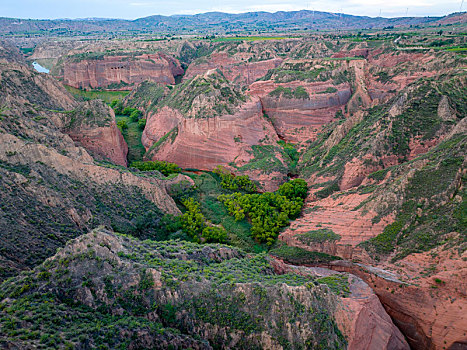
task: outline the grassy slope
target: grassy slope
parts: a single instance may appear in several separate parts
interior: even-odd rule
[[[65,85],[66,89],[78,99],[87,99],[85,100],[94,99],[100,99],[109,104],[114,100],[121,100],[129,94],[129,91],[111,91],[89,90],[83,90],[77,89],[73,87],[67,86]]]
[[[128,146],[128,154],[127,158],[130,163],[134,161],[141,161],[146,151],[141,141],[142,134],[142,130],[138,126],[138,122],[131,122],[130,118],[126,116],[121,115],[117,115],[116,118],[117,122],[121,120],[125,120],[127,122],[128,128],[123,130],[122,134]]]

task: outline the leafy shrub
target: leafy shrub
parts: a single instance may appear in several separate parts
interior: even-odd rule
[[[319,252],[315,252],[306,250],[302,248],[289,246],[282,243],[280,246],[273,249],[269,252],[269,254],[286,262],[292,264],[309,264],[323,262],[327,262],[337,260],[341,260],[341,258],[323,253]]]
[[[113,100],[110,105],[111,108],[113,108],[114,112],[116,115],[120,115],[123,114],[123,105],[122,101],[118,100]]]
[[[124,119],[117,121],[117,126],[120,130],[121,131],[128,129],[128,124],[126,120]]]
[[[205,227],[202,232],[202,237],[209,243],[223,243],[226,241],[227,237],[227,233],[225,229],[221,227],[217,227],[214,226],[210,227]]]
[[[205,218],[201,212],[199,208],[201,205],[192,198],[188,198],[181,203],[186,207],[187,211],[181,216],[181,224],[184,232],[185,232],[192,238],[197,242],[200,242],[199,236],[202,234],[203,230],[206,226],[205,222]]]
[[[168,162],[164,161],[136,161],[131,163],[130,167],[138,169],[141,171],[152,171],[156,170],[159,171],[166,176],[176,173],[180,173],[181,170],[179,166],[173,163]]]
[[[138,122],[139,118],[142,116],[142,112],[136,109],[131,112],[130,117],[131,122]]]
[[[138,127],[140,130],[144,130],[144,129],[146,125],[146,119],[140,119],[138,122]]]
[[[278,190],[279,194],[288,198],[288,199],[292,199],[297,198],[305,199],[307,194],[308,188],[306,181],[302,179],[295,179],[293,180],[288,182],[281,185]]]
[[[232,190],[243,190],[250,193],[257,191],[257,186],[251,181],[247,175],[237,176],[233,175],[226,169],[220,166],[218,166],[213,172],[221,177],[222,180],[221,183],[222,188]]]

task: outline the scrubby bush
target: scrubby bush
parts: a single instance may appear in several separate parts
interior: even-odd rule
[[[131,163],[130,167],[132,167],[140,170],[141,171],[152,171],[156,170],[159,171],[166,176],[167,176],[174,173],[179,173],[181,170],[179,166],[173,163],[168,162],[164,161],[136,161]]]
[[[144,130],[144,129],[146,125],[146,119],[140,119],[138,122],[138,127],[140,130]]]
[[[138,122],[139,119],[142,114],[142,112],[136,109],[131,112],[130,117],[131,122]]]
[[[121,131],[128,129],[128,124],[126,120],[124,119],[117,121],[117,126],[120,130]]]
[[[294,180],[287,182],[280,186],[278,190],[279,194],[284,196],[290,199],[298,198],[305,199],[307,194],[308,188],[306,181],[302,179],[294,179]]]
[[[247,175],[236,176],[232,174],[226,169],[220,166],[218,166],[213,172],[221,177],[222,181],[221,182],[221,187],[225,189],[233,190],[243,190],[250,193],[258,191],[256,185],[251,181]]]
[[[119,100],[113,100],[110,105],[111,108],[113,108],[114,112],[116,115],[120,115],[123,114],[123,103]]]
[[[223,243],[226,241],[227,237],[227,233],[225,229],[221,227],[211,226],[213,227],[205,227],[202,232],[202,237],[209,243]]]
[[[206,226],[205,222],[205,218],[201,212],[199,208],[201,205],[192,198],[187,198],[182,203],[187,209],[185,213],[181,217],[181,222],[184,233],[185,231],[195,242],[200,242],[199,236],[202,234],[203,230]]]

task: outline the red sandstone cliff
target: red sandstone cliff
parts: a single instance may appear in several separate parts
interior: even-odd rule
[[[193,63],[188,68],[184,80],[190,79],[197,75],[203,74],[212,69],[220,69],[221,71],[228,80],[234,83],[238,83],[247,85],[252,83],[263,76],[271,69],[275,68],[281,64],[283,60],[278,58],[254,62],[249,62],[246,58],[241,55],[232,56],[224,52],[214,53],[208,58],[204,58]]]
[[[64,114],[60,123],[63,130],[78,144],[82,146],[91,153],[94,157],[107,160],[119,165],[127,166],[127,161],[128,147],[121,133],[116,124],[114,113],[112,109],[99,100],[92,100],[83,104],[70,114]]]
[[[278,134],[289,141],[295,142],[308,140],[314,138],[322,126],[327,124],[333,120],[338,110],[341,110],[348,101],[351,95],[350,85],[346,83],[336,86],[332,85],[330,81],[324,82],[314,82],[310,83],[299,81],[295,81],[288,83],[276,83],[272,81],[259,81],[250,85],[250,89],[249,94],[260,97],[264,111],[270,118]],[[309,98],[303,99],[270,96],[269,94],[279,87],[284,87],[294,89],[300,86],[307,91]],[[325,91],[329,88],[333,88],[337,91],[328,93]]]
[[[101,59],[87,60],[83,60],[76,62],[69,60],[64,63],[64,69],[63,80],[65,84],[78,88],[105,88],[112,84],[115,84],[115,88],[128,89],[128,85],[132,85],[140,83],[146,80],[151,80],[159,83],[168,84],[175,84],[175,76],[183,74],[183,70],[178,60],[165,54],[158,53],[156,54],[146,54],[134,57],[124,56],[105,56]]]
[[[234,115],[225,115],[208,118],[184,118],[179,111],[166,107],[149,117],[143,135],[143,144],[148,151],[147,158],[175,162],[180,166],[186,168],[194,168],[204,170],[211,170],[218,165],[228,165],[231,161],[240,164],[245,163],[253,157],[248,152],[252,145],[259,144],[259,140],[267,138],[272,144],[278,140],[273,128],[262,116],[261,104],[258,99],[245,103]],[[160,140],[164,135],[168,135],[163,141],[152,147],[156,141]]]

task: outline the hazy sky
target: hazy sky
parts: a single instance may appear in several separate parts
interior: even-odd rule
[[[332,12],[341,12],[349,14],[373,16],[377,16],[381,13],[382,17],[408,16],[437,16],[459,11],[462,0],[457,1],[449,0],[340,0],[314,1],[288,0],[200,0],[196,1],[180,0],[42,0],[0,0],[0,17],[39,18],[77,18],[96,17],[133,19],[156,14],[168,15],[173,14],[192,14],[213,11],[220,11],[234,13],[254,11],[266,11],[270,12],[298,10],[305,9]],[[466,4],[462,10],[465,10]]]

